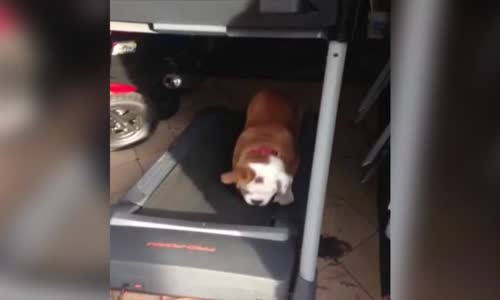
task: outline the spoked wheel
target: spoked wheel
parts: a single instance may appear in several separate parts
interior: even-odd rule
[[[152,116],[151,109],[146,103],[143,95],[135,92],[121,94],[111,95],[110,104],[110,146],[111,152],[136,143],[146,138],[150,132],[152,124]]]

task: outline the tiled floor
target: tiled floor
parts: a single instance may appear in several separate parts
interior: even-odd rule
[[[373,132],[367,128],[373,128],[373,120],[368,120],[368,125],[353,127],[352,122],[356,108],[367,89],[346,85],[342,88],[341,101],[338,117],[331,171],[324,213],[322,232],[324,237],[334,237],[349,244],[352,248],[339,259],[319,258],[317,300],[379,300],[380,296],[377,223],[376,206],[376,181],[360,184],[361,175],[360,161],[369,148],[375,137]],[[167,148],[189,123],[196,111],[205,106],[222,105],[237,109],[244,109],[248,101],[255,92],[264,87],[275,87],[289,91],[294,98],[309,110],[317,110],[321,92],[321,84],[317,83],[283,82],[247,80],[233,80],[209,79],[195,92],[182,100],[180,111],[169,120],[160,122],[154,134],[145,142],[133,148],[111,153],[111,179],[110,192],[113,203],[128,190]],[[159,299],[152,296],[127,294],[123,299]]]

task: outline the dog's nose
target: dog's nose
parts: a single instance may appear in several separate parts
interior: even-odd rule
[[[251,202],[253,205],[259,205],[260,207],[260,204],[264,201],[262,200],[258,200],[252,199]]]

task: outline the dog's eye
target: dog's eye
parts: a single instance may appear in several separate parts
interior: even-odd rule
[[[260,184],[264,182],[264,178],[262,177],[256,177],[255,179],[255,183],[259,183]]]

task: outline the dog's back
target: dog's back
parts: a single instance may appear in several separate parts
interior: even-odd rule
[[[294,197],[291,189],[291,185],[299,164],[299,158],[297,143],[301,119],[301,112],[298,107],[285,96],[276,92],[264,90],[252,98],[247,110],[247,117],[244,130],[239,136],[234,149],[233,158],[233,169],[221,175],[221,181],[226,184],[235,184],[248,204],[261,206],[266,205],[272,200],[282,205],[287,205],[293,202]]]
[[[301,112],[295,103],[282,94],[271,90],[263,90],[253,97],[248,107],[245,128],[267,126],[280,125],[286,127],[296,137],[298,136],[301,118]]]

